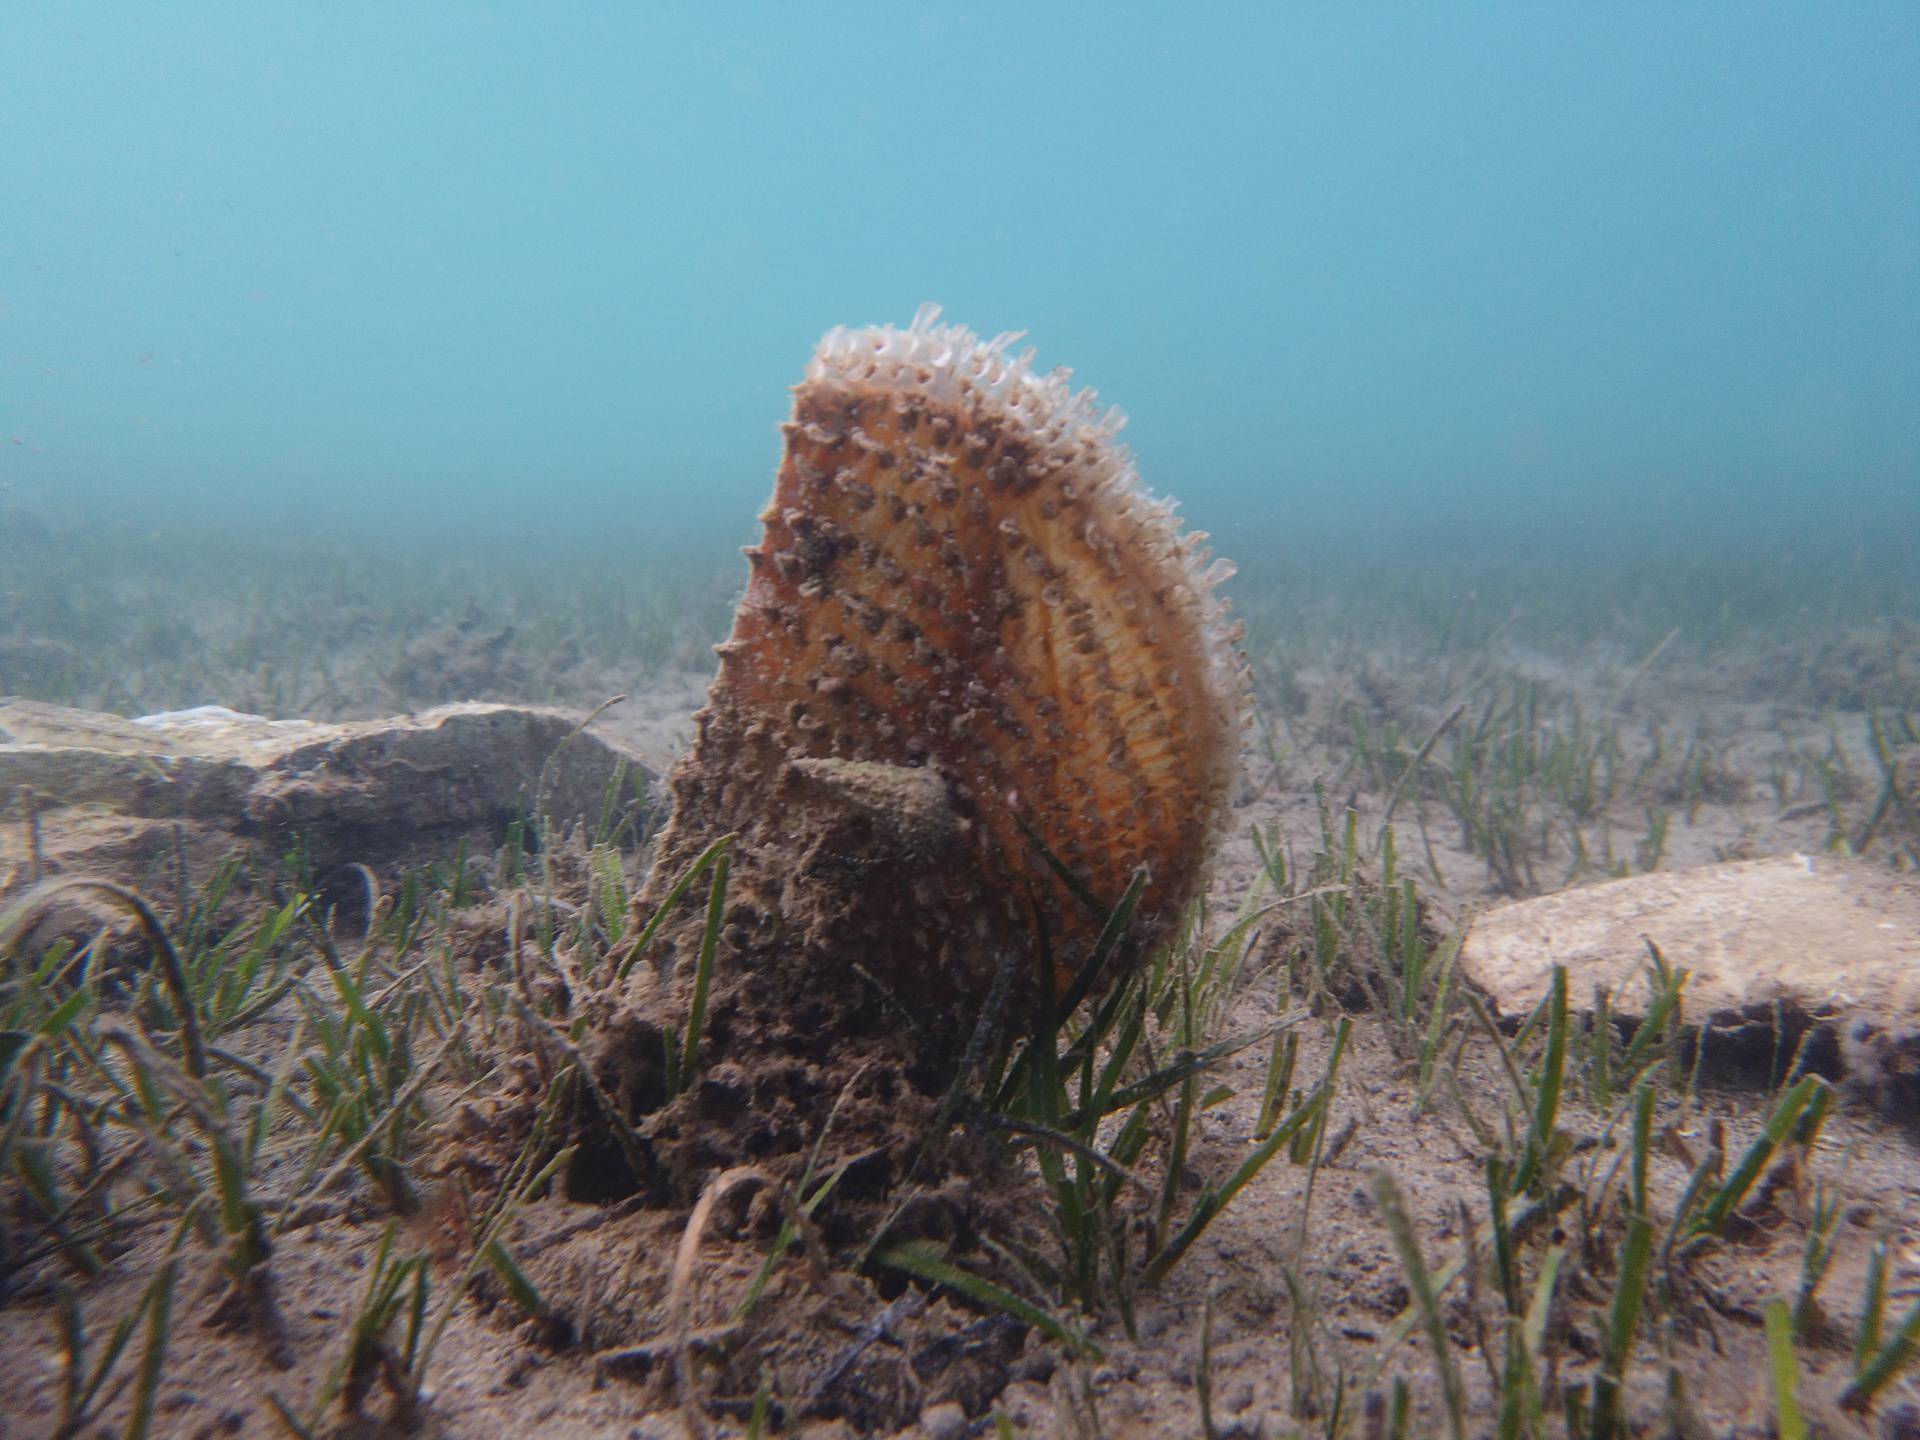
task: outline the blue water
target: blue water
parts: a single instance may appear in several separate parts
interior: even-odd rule
[[[746,539],[770,481],[789,387],[829,325],[906,319],[928,298],[981,332],[1015,329],[1127,410],[1145,477],[1234,551],[1283,533],[1456,533],[1521,524],[1549,548],[1606,529],[1707,545],[1729,525],[1769,536],[1920,523],[1920,5],[1635,5],[746,5],[10,3],[0,6],[0,506],[219,515],[234,524],[482,525],[539,536],[616,527],[703,543]]]

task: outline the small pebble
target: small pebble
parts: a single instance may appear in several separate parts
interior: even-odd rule
[[[964,1409],[957,1402],[943,1401],[928,1406],[920,1413],[920,1425],[928,1440],[960,1440],[967,1434],[968,1424]]]

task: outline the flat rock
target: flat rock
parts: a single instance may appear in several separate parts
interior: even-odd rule
[[[317,871],[358,862],[383,870],[449,856],[463,838],[480,854],[492,853],[512,819],[538,812],[560,825],[601,815],[618,773],[625,776],[614,803],[629,808],[654,791],[655,776],[628,754],[581,727],[583,716],[559,709],[461,703],[388,719],[337,724],[271,719],[210,707],[131,719],[14,699],[0,701],[0,895],[49,873],[88,874],[139,884],[144,869],[178,854],[197,864],[254,844],[279,854],[298,842]]]
[[[1463,973],[1488,995],[1501,1017],[1523,1017],[1548,993],[1554,966],[1567,967],[1570,1000],[1583,1005],[1602,988],[1615,1015],[1628,1021],[1644,1014],[1650,995],[1648,942],[1658,946],[1667,963],[1689,971],[1683,1002],[1686,1019],[1720,1030],[1768,1032],[1783,1023],[1793,1037],[1810,1025],[1833,1037],[1832,1054],[1856,1079],[1895,1078],[1912,1069],[1911,1057],[1920,1050],[1920,879],[1877,862],[1799,854],[1618,879],[1495,907],[1476,918],[1459,954]]]

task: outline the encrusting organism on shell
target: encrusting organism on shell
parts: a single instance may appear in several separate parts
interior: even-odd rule
[[[1247,671],[1215,588],[1233,567],[1209,560],[1202,533],[1181,533],[1170,503],[1149,497],[1118,434],[1124,417],[1069,386],[1067,371],[1038,374],[1011,334],[984,341],[925,305],[907,328],[835,329],[823,339],[798,388],[762,539],[746,551],[752,570],[691,748],[671,776],[674,806],[640,907],[658,905],[675,877],[717,836],[735,835],[722,960],[776,976],[795,993],[880,986],[933,1034],[963,1034],[1004,963],[1028,1002],[1039,990],[1038,957],[1052,956],[1055,994],[1066,985],[1098,932],[1100,918],[1059,879],[1057,861],[1103,904],[1114,904],[1141,866],[1147,874],[1134,934],[1163,935],[1196,893],[1227,806],[1247,712]],[[661,978],[690,966],[694,941],[685,927],[657,956]]]

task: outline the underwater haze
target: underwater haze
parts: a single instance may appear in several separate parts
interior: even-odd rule
[[[713,548],[749,539],[778,455],[776,429],[815,340],[833,324],[904,323],[926,299],[983,334],[1013,328],[1127,412],[1145,479],[1237,555],[1272,534],[1459,534],[1532,525],[1534,546],[1580,542],[1595,527],[1672,542],[1675,528],[1784,535],[1828,525],[1878,533],[1920,517],[1920,10],[1909,4],[1147,6],[79,4],[18,0],[0,18],[0,481],[6,503],[38,512],[215,518],[230,526],[654,536]]]
[[[0,1435],[785,1436],[1920,1436],[1920,0],[813,0],[0,0]]]

